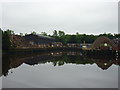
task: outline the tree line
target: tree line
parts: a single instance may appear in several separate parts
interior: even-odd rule
[[[64,31],[60,31],[54,30],[53,33],[54,34],[50,37],[54,37],[57,41],[64,43],[62,44],[73,43],[83,43],[84,42],[89,43],[93,43],[97,38],[101,36],[105,36],[111,39],[120,38],[120,34],[117,34],[105,33],[97,35],[92,35],[94,34],[89,35],[85,34],[79,34],[78,32],[75,34],[65,34],[65,32]]]
[[[54,30],[52,35],[49,35],[45,32],[41,32],[41,35],[45,36],[49,36],[55,38],[56,40],[56,41],[64,43],[62,44],[73,43],[83,43],[84,42],[89,43],[93,43],[97,38],[101,36],[105,36],[111,39],[120,38],[120,34],[117,34],[105,33],[97,35],[92,35],[94,34],[89,35],[85,34],[81,34],[77,32],[75,33],[77,34],[65,34],[65,32],[60,30],[59,31],[55,30]],[[36,32],[32,32],[32,34],[36,34]]]
[[[55,38],[56,41],[58,42],[62,42],[63,44],[72,43],[83,43],[84,42],[89,43],[93,43],[97,38],[101,36],[105,36],[111,39],[120,38],[120,34],[117,34],[105,33],[97,35],[92,35],[94,34],[89,35],[85,34],[81,34],[77,32],[76,34],[66,34],[64,31],[60,30],[59,31],[55,30],[54,30],[52,35],[50,35],[45,32],[41,32],[40,35],[47,36]],[[9,30],[4,31],[0,29],[0,31],[2,34],[2,49],[5,50],[10,50],[10,49],[15,47],[12,45],[11,46],[10,35],[15,34],[14,31],[7,29]],[[22,36],[24,36],[28,34],[26,33],[25,35],[22,33],[18,34]],[[31,32],[31,34],[38,34],[35,32]]]

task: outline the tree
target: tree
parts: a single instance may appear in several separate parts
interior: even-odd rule
[[[58,32],[59,36],[60,37],[61,37],[65,35],[64,31],[60,31]]]
[[[71,35],[71,36],[68,42],[71,43],[77,43],[76,36],[77,35]]]
[[[47,36],[47,33],[45,32],[41,32],[41,35],[46,36]]]
[[[14,31],[8,29],[4,32],[7,32],[8,35],[13,35],[14,33]]]
[[[23,33],[20,33],[20,36],[23,36]]]
[[[8,31],[4,31],[2,37],[2,49],[6,51],[9,51],[11,47],[10,34],[10,32]]]
[[[32,32],[31,33],[31,34],[35,34],[36,36],[36,32],[34,31]]]
[[[120,34],[114,34],[114,38],[120,38]]]
[[[29,34],[25,33],[25,36]]]
[[[77,33],[76,31],[76,35],[79,35],[78,31]]]
[[[53,36],[52,34],[53,37],[57,37],[58,35],[57,31],[55,29],[53,32]]]

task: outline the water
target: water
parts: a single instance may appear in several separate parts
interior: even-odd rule
[[[105,58],[103,57],[99,58],[83,56],[82,53],[78,52],[51,52],[47,53],[43,53],[27,55],[23,55],[5,56],[3,58],[4,62],[3,63],[3,67],[2,84],[3,88],[118,88],[118,72],[119,60],[116,60],[112,58]]]

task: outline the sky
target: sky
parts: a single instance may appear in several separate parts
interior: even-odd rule
[[[36,33],[47,32],[48,34],[52,34],[54,30],[59,30],[63,31],[68,34],[74,34],[77,32],[81,34],[84,33],[88,34],[92,34],[109,33],[118,33],[118,1],[116,0],[38,0],[40,1],[36,0],[23,0],[15,0],[5,0],[0,5],[2,8],[2,12],[0,12],[0,13],[2,16],[0,19],[2,19],[2,26],[1,26],[3,30],[10,29],[14,31],[16,32],[14,33],[30,33],[33,31],[38,32]]]

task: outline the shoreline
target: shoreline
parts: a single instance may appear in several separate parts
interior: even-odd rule
[[[3,55],[7,55],[5,54],[10,55],[20,55],[27,54],[25,55],[30,54],[44,53],[57,52],[79,52],[83,54],[84,56],[88,56],[92,57],[96,56],[103,57],[105,56],[110,57],[118,57],[119,58],[120,51],[116,52],[116,50],[84,50],[80,48],[76,48],[64,47],[57,48],[59,47],[55,48],[38,48],[40,49],[36,48],[22,49],[16,49],[8,51],[8,52],[5,51],[1,54]]]

